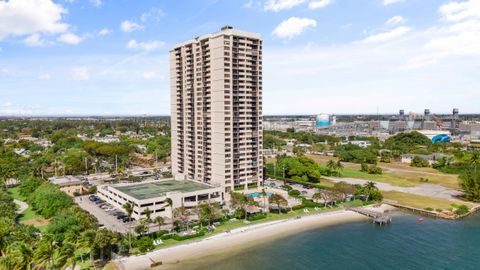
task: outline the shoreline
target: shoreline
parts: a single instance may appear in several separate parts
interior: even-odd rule
[[[206,257],[221,253],[230,253],[241,250],[283,237],[307,230],[358,221],[367,220],[367,217],[360,214],[345,210],[339,210],[307,216],[303,216],[299,219],[293,218],[246,226],[235,229],[228,233],[224,232],[193,242],[174,246],[156,250],[143,255],[126,257],[115,260],[116,265],[121,269],[138,270],[152,269],[151,265],[155,263],[159,263],[155,269],[168,269],[180,267]]]

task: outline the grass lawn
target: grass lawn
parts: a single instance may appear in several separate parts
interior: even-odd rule
[[[443,210],[452,208],[452,206],[455,202],[445,199],[436,198],[430,197],[411,194],[394,191],[387,191],[389,192],[384,191],[383,194],[385,199],[389,199],[390,200],[395,201],[402,205],[414,207],[424,209],[429,207],[435,209],[443,209]]]
[[[19,217],[18,221],[23,224],[29,225],[33,225],[33,226],[38,228],[40,231],[45,232],[47,226],[48,226],[49,222],[48,220],[44,218],[39,215],[29,206],[23,213],[19,215]],[[25,201],[25,198],[20,194],[18,186],[14,188],[12,188],[8,189],[9,194],[15,199],[22,201]]]
[[[360,164],[348,163],[345,162],[343,171],[342,172],[342,177],[356,178],[387,183],[397,186],[406,187],[412,187],[424,183],[437,184],[448,188],[455,189],[459,189],[458,179],[458,175],[452,174],[446,174],[432,168],[417,168],[409,166],[410,165],[396,162],[390,163],[380,163],[379,166],[383,168],[384,171],[382,175],[373,175],[360,171]],[[336,158],[316,155],[306,155],[322,165],[326,165],[329,160],[337,160]],[[421,178],[428,179],[427,183],[420,181]]]

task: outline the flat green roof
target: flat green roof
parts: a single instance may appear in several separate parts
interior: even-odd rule
[[[116,187],[115,188],[120,191],[139,200],[148,199],[165,195],[165,193],[170,192],[176,191],[183,192],[190,192],[205,189],[212,188],[205,184],[198,183],[189,181],[185,181],[167,180],[168,181],[163,181],[147,183],[143,183],[135,185],[124,186]]]

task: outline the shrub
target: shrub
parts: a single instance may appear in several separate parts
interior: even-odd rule
[[[263,219],[267,217],[267,214],[265,213],[256,213],[258,214],[251,215],[247,217],[248,222],[249,221],[253,221]]]
[[[289,196],[296,197],[300,196],[301,192],[298,190],[293,189],[295,190],[290,190],[288,193]]]
[[[464,205],[460,205],[455,211],[455,214],[459,215],[463,215],[468,213],[469,211],[469,210],[468,206]]]
[[[286,190],[289,191],[293,189],[290,185],[282,185],[281,188]]]
[[[147,236],[144,236],[139,239],[135,243],[140,252],[145,253],[143,252],[147,252],[153,249],[154,247],[153,242],[151,238]]]
[[[428,211],[432,211],[435,210],[431,207],[425,207],[427,208],[423,208]]]
[[[419,157],[420,156],[416,156],[412,159],[411,164],[411,166],[414,167],[429,167],[429,165],[428,161],[423,158]]]
[[[300,205],[293,206],[292,209],[293,210],[297,210],[302,209],[306,207],[304,204],[300,204]]]

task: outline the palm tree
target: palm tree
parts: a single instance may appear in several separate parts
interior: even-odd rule
[[[42,266],[46,268],[53,268],[54,264],[54,259],[55,251],[58,246],[58,242],[54,239],[54,235],[50,234],[45,234],[41,239],[36,248],[34,255],[34,260],[36,265],[41,267]]]
[[[61,248],[60,247],[59,253],[57,259],[57,265],[55,266],[62,268],[69,266],[71,266],[71,269],[75,269],[76,263],[76,258],[75,254],[76,248],[74,244],[73,243],[65,242]]]
[[[96,230],[92,229],[91,229],[83,232],[82,233],[80,236],[80,241],[79,239],[80,246],[87,249],[89,253],[90,259],[91,264],[94,265],[93,256],[93,251],[95,242],[96,234]]]
[[[165,222],[163,217],[159,216],[157,216],[158,217],[155,217],[154,221],[158,226],[160,232],[161,228],[161,227],[164,223]]]
[[[235,192],[231,191],[233,192],[230,192],[230,204],[232,208],[237,209],[242,209],[244,213],[245,217],[245,219],[247,218],[246,207],[249,204],[247,196],[243,195],[245,194]]]
[[[263,198],[263,206],[265,212],[266,210],[266,200],[267,194],[264,188],[263,190],[262,188],[261,195]]]
[[[174,214],[174,210],[172,206],[173,206],[173,202],[171,198],[167,198],[165,201],[165,202],[170,208],[172,220],[173,220]]]
[[[337,164],[334,160],[329,160],[326,165],[328,172],[329,176],[330,176],[335,172]]]
[[[376,183],[372,181],[369,181],[365,184],[365,188],[368,190],[376,189],[377,187],[376,188]]]
[[[107,247],[110,247],[113,241],[113,236],[111,232],[109,230],[105,229],[100,229],[97,233],[95,239],[95,246],[99,247],[100,255],[100,259],[103,266],[104,260],[104,252]]]
[[[6,267],[4,268],[0,267],[0,268],[4,269],[21,270],[30,270],[33,268],[32,265],[34,254],[32,250],[32,247],[22,242],[15,242],[8,247],[6,255],[1,258],[0,262],[0,266]]]
[[[188,232],[189,226],[189,222],[190,212],[182,205],[181,207],[177,208],[174,209],[174,217],[179,218],[183,225],[186,225]]]
[[[0,269],[15,269],[17,262],[16,263],[16,258],[12,255],[5,255],[0,257]]]
[[[336,168],[338,171],[339,176],[340,176],[340,172],[344,169],[344,167],[340,160],[339,159],[336,163]]]
[[[131,218],[133,211],[133,206],[129,201],[122,206],[125,210],[127,213],[129,222],[131,222]],[[129,231],[129,252],[131,249],[131,234]],[[130,227],[129,225],[129,229],[130,231]]]
[[[281,211],[281,206],[286,206],[288,205],[288,201],[282,196],[280,194],[274,193],[269,197],[269,202],[273,204],[276,204],[278,208],[278,212],[280,215]]]
[[[147,230],[147,234],[149,234],[149,230],[150,226],[149,227],[151,220],[151,213],[152,213],[150,209],[147,207],[144,212],[146,216],[146,222]]]
[[[474,169],[474,173],[476,177],[477,174],[477,167],[479,163],[480,165],[480,153],[476,152],[474,152],[470,158],[470,163],[473,165]]]

